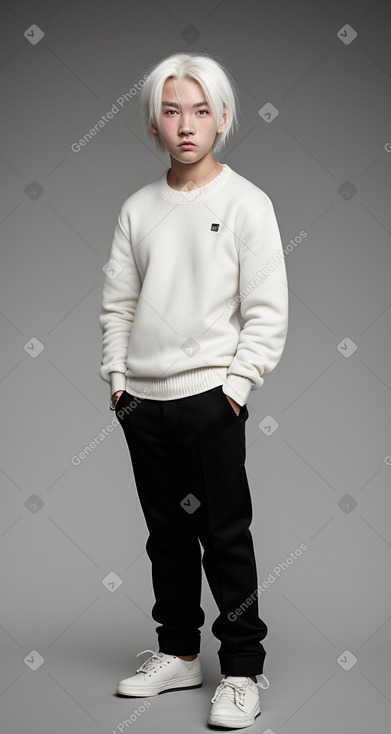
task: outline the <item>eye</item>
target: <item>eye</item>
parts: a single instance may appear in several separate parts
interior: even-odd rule
[[[208,110],[204,109],[200,109],[202,110],[199,110],[199,112],[206,112],[204,113],[208,114]]]

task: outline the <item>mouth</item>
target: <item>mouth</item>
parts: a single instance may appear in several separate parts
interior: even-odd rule
[[[180,146],[177,147],[196,147],[195,144],[189,141],[185,141],[178,145]]]

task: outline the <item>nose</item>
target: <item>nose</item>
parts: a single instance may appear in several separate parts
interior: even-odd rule
[[[180,117],[179,130],[180,133],[184,133],[186,134],[190,131],[194,129],[190,120],[191,119],[189,114],[184,114],[182,113]]]

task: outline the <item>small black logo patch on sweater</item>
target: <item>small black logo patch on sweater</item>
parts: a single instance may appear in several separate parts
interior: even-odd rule
[[[211,227],[211,231],[218,231],[220,225],[217,223],[212,223]]]

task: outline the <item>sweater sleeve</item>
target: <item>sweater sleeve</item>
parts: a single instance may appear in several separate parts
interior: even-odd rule
[[[126,374],[129,338],[141,288],[141,281],[132,250],[130,234],[126,225],[126,217],[123,205],[119,214],[115,228],[108,262],[106,264],[101,307],[99,322],[102,333],[102,356],[99,374],[102,379],[110,384],[110,397],[118,390],[124,390],[126,386]]]
[[[240,239],[239,251],[240,279],[240,312],[244,321],[235,355],[229,367],[224,392],[241,405],[246,404],[250,391],[261,387],[264,382],[263,375],[273,370],[280,360],[285,344],[288,325],[288,293],[287,276],[281,238],[272,202],[252,221]]]

